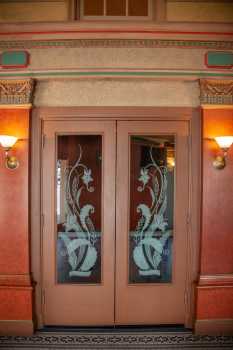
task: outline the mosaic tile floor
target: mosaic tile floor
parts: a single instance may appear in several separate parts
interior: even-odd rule
[[[112,329],[108,330],[89,330],[67,331],[43,331],[37,332],[32,336],[0,336],[0,349],[19,349],[23,350],[34,349],[65,349],[86,349],[123,349],[154,349],[158,350],[163,349],[226,349],[233,350],[233,336],[195,336],[189,331],[171,331],[145,330],[139,329],[127,330]]]

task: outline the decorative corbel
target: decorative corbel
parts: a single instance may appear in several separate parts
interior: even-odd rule
[[[4,80],[0,80],[0,105],[31,105],[32,103],[34,88],[35,82],[33,79],[21,80],[16,80],[6,79]]]
[[[202,106],[203,104],[218,105],[232,105],[233,103],[233,80],[226,80],[204,79],[200,79],[200,99]]]

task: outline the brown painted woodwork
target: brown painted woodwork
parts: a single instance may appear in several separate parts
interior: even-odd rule
[[[185,285],[187,270],[187,226],[186,222],[188,210],[188,147],[187,149],[189,131],[187,122],[145,122],[119,122],[117,132],[118,132],[117,155],[117,189],[116,222],[116,320],[116,324],[148,324],[185,323]],[[175,225],[174,226],[173,259],[172,267],[173,271],[172,283],[166,283],[133,285],[128,284],[128,242],[129,220],[129,142],[129,135],[142,135],[145,134],[149,135],[168,134],[176,134],[176,174],[174,212]]]
[[[154,2],[152,2],[153,10],[154,15],[154,19],[159,22],[165,22],[166,20],[166,7],[167,9],[166,2],[163,0],[157,0]]]
[[[32,141],[32,214],[31,218],[32,222],[32,262],[33,276],[36,283],[35,293],[36,297],[35,302],[37,322],[38,326],[42,328],[45,323],[43,317],[42,293],[41,266],[42,253],[40,250],[40,234],[41,220],[40,215],[41,211],[39,199],[40,195],[40,171],[41,167],[40,158],[40,151],[41,145],[40,141],[41,133],[41,122],[52,121],[60,123],[65,121],[65,125],[68,123],[82,122],[88,120],[95,125],[96,121],[99,125],[103,121],[110,120],[114,121],[119,120],[130,120],[128,121],[139,120],[143,126],[145,120],[150,121],[186,121],[190,126],[191,135],[190,146],[190,150],[191,160],[189,169],[190,181],[189,185],[190,205],[190,210],[192,213],[192,217],[187,234],[188,240],[188,254],[189,258],[187,264],[187,288],[185,311],[185,325],[191,328],[193,324],[195,292],[193,282],[197,280],[198,274],[199,250],[199,216],[200,198],[199,183],[200,177],[199,173],[200,129],[200,121],[198,109],[186,108],[182,108],[128,107],[69,107],[63,108],[49,107],[47,108],[36,108],[33,114]]]
[[[37,114],[33,111],[31,118],[31,160],[30,164],[31,176],[31,189],[30,193],[31,205],[30,212],[31,234],[31,268],[33,281],[35,281],[34,294],[34,315],[36,319],[36,327],[40,328],[43,326],[42,307],[42,268],[41,270],[42,253],[41,248],[37,248],[41,246],[41,226],[42,222],[41,199],[41,167],[42,169],[41,154],[42,143],[41,136],[42,130],[41,125],[41,121]]]
[[[200,240],[201,212],[201,185],[202,181],[201,174],[201,118],[200,108],[198,108],[193,110],[191,115],[190,130],[191,135],[189,149],[190,147],[190,157],[189,176],[190,174],[189,193],[190,198],[189,201],[190,205],[189,209],[188,240],[188,245],[189,249],[188,254],[189,259],[188,264],[189,265],[187,279],[187,284],[192,287],[187,294],[187,299],[186,322],[187,327],[192,328],[194,323],[194,316],[196,313],[196,284],[198,280],[200,268]]]
[[[106,160],[104,178],[112,184],[112,193],[107,203],[103,203],[105,209],[103,219],[108,221],[109,227],[104,226],[103,269],[103,286],[93,285],[62,285],[56,284],[55,269],[55,263],[54,208],[53,200],[54,196],[54,170],[50,165],[54,164],[55,142],[55,133],[70,132],[96,133],[100,132],[105,125],[88,122],[47,122],[44,126],[44,132],[46,139],[46,144],[44,148],[43,181],[44,185],[43,198],[43,205],[45,220],[43,239],[43,257],[45,304],[44,308],[45,324],[89,325],[112,324],[146,324],[185,323],[185,287],[187,260],[187,230],[186,221],[188,209],[188,122],[143,122],[118,122],[117,133],[117,156],[113,152],[115,148],[113,136],[115,132],[113,122],[105,122],[110,129],[105,129],[105,145],[103,157],[108,157],[109,149],[112,149],[112,157]],[[177,146],[176,153],[176,173],[175,222],[173,254],[173,274],[172,283],[163,283],[155,285],[128,285],[128,261],[127,252],[128,248],[129,182],[128,166],[129,160],[128,138],[130,134],[163,134],[175,133]],[[110,208],[114,208],[114,189],[115,177],[109,173],[110,168],[114,168],[114,162],[117,158],[117,179],[116,188],[117,192],[116,233],[116,281],[114,281],[114,231],[109,228],[114,226],[114,220],[111,216]],[[115,298],[115,319],[114,321],[114,297]],[[116,282],[115,291],[114,295],[114,286]]]
[[[1,246],[0,263],[0,334],[12,333],[19,334],[25,333],[29,334],[33,332],[32,317],[32,292],[29,263],[29,227],[28,223],[29,211],[28,207],[29,203],[28,198],[29,194],[28,173],[28,159],[29,155],[28,148],[29,126],[29,109],[2,108],[0,111],[0,134],[8,134],[17,136],[20,140],[15,145],[11,152],[18,157],[20,164],[19,168],[12,171],[6,168],[3,149],[0,147],[0,208],[0,242]],[[17,324],[12,325],[14,320],[17,320]],[[25,321],[27,325],[25,329]]]
[[[43,242],[43,285],[45,301],[44,308],[44,324],[49,325],[110,325],[114,323],[114,244],[115,230],[114,226],[115,218],[115,209],[114,205],[115,191],[115,123],[111,121],[101,122],[86,121],[74,122],[57,122],[45,121],[43,131],[46,138],[45,145],[43,151],[43,207],[44,219]],[[102,135],[103,139],[103,179],[102,202],[102,284],[85,284],[80,285],[72,284],[60,284],[56,283],[56,265],[55,261],[56,251],[56,232],[54,216],[55,210],[55,205],[54,201],[55,195],[55,141],[57,132],[59,134],[87,134]]]
[[[35,119],[48,120],[89,120],[87,119],[96,120],[141,120],[139,121],[148,120],[161,120],[180,121],[185,120],[196,123],[197,115],[200,120],[199,108],[183,107],[131,107],[127,106],[125,107],[39,107],[34,109],[34,113]],[[199,140],[195,138],[196,147]]]

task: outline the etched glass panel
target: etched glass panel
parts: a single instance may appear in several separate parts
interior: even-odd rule
[[[172,253],[173,231],[174,191],[175,157],[175,137],[172,135],[159,135],[155,136],[131,136],[130,184],[130,223],[129,246],[129,283],[167,283],[172,281]]]
[[[102,137],[95,135],[63,135],[57,137],[57,170],[56,168],[57,179],[56,185],[57,201],[57,283],[101,283],[101,197],[102,167],[101,163],[102,157]]]

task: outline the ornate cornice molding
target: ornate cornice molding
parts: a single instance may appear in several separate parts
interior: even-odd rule
[[[201,95],[200,96],[201,104],[205,104],[226,105],[233,105],[233,80],[222,80],[200,79],[200,91]]]
[[[8,79],[10,80],[0,80],[0,104],[3,105],[27,105],[32,103],[33,94],[34,86],[34,81],[33,79],[21,80],[12,80]]]
[[[170,48],[186,48],[188,49],[192,48],[215,49],[233,50],[233,41],[191,40],[185,40],[153,39],[66,39],[60,40],[49,39],[45,40],[4,40],[0,41],[0,49],[23,49],[56,48]]]

